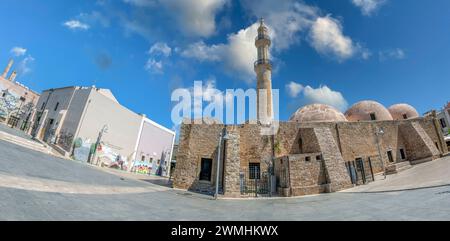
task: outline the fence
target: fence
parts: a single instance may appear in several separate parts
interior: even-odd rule
[[[240,179],[241,195],[246,196],[253,197],[251,196],[258,197],[267,197],[271,196],[271,176],[269,171],[261,172],[259,168],[250,168],[240,172]]]

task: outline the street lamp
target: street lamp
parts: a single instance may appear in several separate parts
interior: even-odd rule
[[[95,164],[93,163],[94,161],[96,166],[97,165],[98,165],[97,161],[95,160],[96,158],[97,153],[97,149],[101,142],[101,140],[104,134],[107,133],[108,133],[108,125],[104,125],[99,133],[95,146],[95,149],[90,162],[91,162],[91,164]]]
[[[379,140],[379,137],[384,135],[385,132],[384,132],[383,128],[376,127],[376,133],[375,131],[377,145],[379,156],[382,165],[383,171],[384,179],[386,179],[386,171],[384,163],[382,156]]]
[[[222,143],[224,141],[229,140],[229,136],[226,129],[225,128],[222,134],[221,132],[219,137],[218,152],[217,161],[216,180],[216,185],[215,194],[214,198],[217,200],[218,199],[219,187],[219,180],[220,174],[219,176],[220,170],[221,153]]]

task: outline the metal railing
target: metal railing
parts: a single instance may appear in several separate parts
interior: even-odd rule
[[[267,59],[262,59],[255,61],[254,66],[255,67],[262,64],[267,64],[272,66],[272,61],[271,61]]]
[[[270,40],[270,36],[266,34],[258,34],[256,38],[255,37],[255,41],[259,40],[264,39]]]
[[[270,174],[267,172],[262,172],[258,169],[251,169],[245,170],[245,169],[240,172],[240,190],[242,196],[257,197],[267,197],[271,196],[270,186]]]

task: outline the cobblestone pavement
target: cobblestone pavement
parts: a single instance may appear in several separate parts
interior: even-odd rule
[[[4,141],[0,141],[0,220],[450,220],[450,186],[386,193],[337,193],[297,198],[258,200],[212,200],[211,197],[171,189],[162,185],[154,185],[165,180],[144,177],[113,171],[105,171],[98,168],[33,151]]]

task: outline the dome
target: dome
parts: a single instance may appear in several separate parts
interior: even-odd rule
[[[352,106],[345,114],[348,121],[374,121],[372,120],[382,121],[393,120],[393,119],[390,113],[384,106],[377,102],[373,101],[361,101]]]
[[[416,109],[410,105],[406,104],[397,104],[392,106],[388,109],[394,120],[412,119],[420,116]]]
[[[322,104],[313,104],[301,108],[298,110],[291,116],[290,121],[295,122],[301,123],[314,122],[346,122],[347,120],[341,112],[334,108],[330,106]]]

